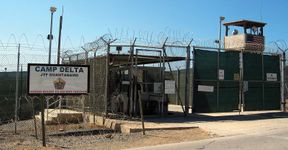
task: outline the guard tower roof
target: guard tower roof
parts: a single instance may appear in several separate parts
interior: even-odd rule
[[[259,22],[247,20],[241,20],[239,21],[227,22],[222,25],[229,26],[237,26],[241,27],[252,28],[254,26],[259,27],[263,27],[267,24],[265,23]]]

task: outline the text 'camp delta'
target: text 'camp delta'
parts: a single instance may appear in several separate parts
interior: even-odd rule
[[[35,69],[36,72],[58,72],[73,73],[84,73],[84,71],[82,67],[68,67],[62,66],[58,67],[54,66],[36,66]]]

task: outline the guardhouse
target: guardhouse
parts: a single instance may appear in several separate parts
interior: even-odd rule
[[[226,30],[224,40],[224,48],[229,50],[230,49],[242,51],[250,51],[263,52],[265,43],[264,31],[263,29],[266,24],[266,23],[259,22],[246,20],[242,20],[238,21],[228,22],[223,24],[226,28]]]

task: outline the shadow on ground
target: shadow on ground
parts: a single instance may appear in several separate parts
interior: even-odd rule
[[[183,113],[176,112],[172,112],[167,115],[161,116],[146,116],[145,119],[146,122],[165,123],[176,123],[195,122],[206,122],[225,121],[245,121],[262,120],[273,119],[284,118],[288,118],[288,113],[286,112],[271,112],[263,113],[263,112],[256,114],[243,114],[231,115],[214,116],[207,114],[190,114],[185,117]]]

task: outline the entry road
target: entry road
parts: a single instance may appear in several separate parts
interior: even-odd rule
[[[177,121],[180,123],[171,123],[177,126],[182,125],[186,125],[197,126],[206,131],[219,136],[218,137],[197,141],[185,142],[181,143],[167,144],[154,146],[150,146],[134,149],[137,150],[189,150],[193,149],[198,150],[228,150],[232,149],[251,150],[288,150],[288,113],[280,113],[274,112],[272,113],[267,113],[254,115],[248,113],[244,115],[238,116],[232,115],[234,116],[216,117],[210,117],[207,119],[194,119],[197,117],[192,117],[191,121]],[[175,121],[178,118],[174,118],[171,122]]]
[[[199,141],[179,143],[173,144],[157,145],[157,146],[138,148],[134,150],[232,150],[230,149],[241,150],[287,150],[288,148],[288,129],[276,129],[263,133],[240,135],[229,136],[210,139],[203,140]]]

